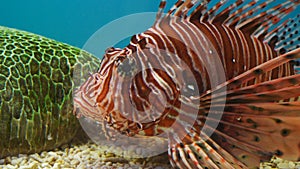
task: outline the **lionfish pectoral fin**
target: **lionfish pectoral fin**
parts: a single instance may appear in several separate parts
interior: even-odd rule
[[[264,161],[268,160],[274,155],[289,160],[298,160],[300,157],[300,152],[299,148],[300,142],[300,103],[299,99],[300,95],[300,74],[286,76],[263,82],[258,80],[271,70],[278,68],[285,63],[300,57],[300,49],[297,49],[280,56],[243,73],[235,78],[226,82],[211,90],[201,96],[201,107],[205,110],[217,114],[222,115],[221,119],[216,119],[211,116],[202,115],[207,124],[214,123],[218,123],[217,129],[205,124],[202,130],[213,132],[210,138],[212,140],[207,139],[206,143],[213,142],[217,145],[222,148],[235,159],[239,161],[247,167],[257,167],[260,161]],[[248,81],[255,79],[259,82],[250,85],[245,85]]]
[[[222,113],[222,117],[217,128],[215,129],[210,126],[203,126],[207,130],[213,132],[211,139],[233,157],[248,167],[257,167],[261,161],[267,161],[274,155],[287,160],[298,160],[300,156],[299,151],[300,138],[299,137],[300,133],[299,129],[300,125],[300,106],[299,102],[285,102],[281,103],[238,103],[225,106],[225,112],[219,112],[215,111],[215,113]],[[207,117],[205,121],[214,123],[216,119]]]
[[[300,138],[300,103],[299,99],[300,93],[300,74],[290,75],[267,81],[260,81],[262,76],[271,71],[292,60],[300,58],[300,49],[296,49],[264,63],[222,84],[200,96],[200,106],[197,120],[192,128],[183,128],[189,131],[184,138],[178,139],[178,136],[182,136],[180,128],[176,128],[175,133],[169,139],[169,155],[172,165],[181,168],[251,168],[258,167],[260,162],[269,160],[274,155],[290,160],[297,160],[300,156],[299,150]],[[257,82],[251,85],[243,85],[255,78]],[[221,117],[220,119],[215,117]]]
[[[247,168],[244,164],[240,162],[237,158],[230,154],[213,140],[209,137],[205,135],[199,136],[196,132],[191,131],[188,135],[193,135],[192,142],[187,144],[180,142],[175,143],[170,142],[169,149],[168,154],[169,152],[169,158],[172,165],[182,169],[189,168],[187,169],[206,168],[214,168],[219,169],[226,168],[230,169]]]

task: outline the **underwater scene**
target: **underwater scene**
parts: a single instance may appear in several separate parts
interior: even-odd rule
[[[0,10],[0,168],[7,169],[71,168],[104,169],[169,169],[173,168],[186,169],[232,169],[249,168],[272,169],[300,169],[300,0],[119,0],[92,0],[82,1],[78,0],[24,1],[2,1]]]

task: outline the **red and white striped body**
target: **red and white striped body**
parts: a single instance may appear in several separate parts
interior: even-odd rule
[[[295,130],[300,124],[300,105],[299,101],[300,91],[299,85],[300,76],[295,74],[292,60],[299,58],[299,47],[287,47],[279,44],[281,27],[269,31],[270,25],[275,24],[287,14],[293,10],[298,1],[287,1],[259,14],[253,15],[257,10],[262,9],[273,1],[260,2],[254,1],[241,7],[244,2],[238,1],[218,13],[224,2],[217,3],[213,8],[208,9],[203,1],[188,0],[177,2],[167,15],[161,14],[165,5],[165,1],[161,2],[157,20],[151,28],[144,32],[133,36],[129,45],[123,49],[111,48],[107,50],[98,72],[94,74],[76,91],[75,106],[80,110],[80,114],[100,121],[104,120],[116,130],[129,136],[136,135],[156,136],[166,132],[169,136],[169,154],[172,165],[181,168],[244,168],[254,166],[261,160],[265,160],[275,155],[292,159],[299,158],[299,150],[290,151],[292,147],[298,148],[300,132]],[[217,115],[220,119],[209,117],[210,112]],[[269,141],[274,141],[275,145],[268,145]],[[218,123],[215,128],[208,124]],[[191,14],[187,13],[196,5]]]

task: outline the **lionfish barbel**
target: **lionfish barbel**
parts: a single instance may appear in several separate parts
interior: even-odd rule
[[[165,14],[166,0],[161,0],[156,20],[152,27],[142,33],[132,36],[130,44],[124,48],[111,48],[107,49],[98,72],[92,74],[83,85],[75,91],[75,113],[100,121],[105,121],[112,129],[129,136],[139,135],[148,136],[156,136],[167,132],[169,141],[168,152],[170,161],[173,167],[178,168],[251,168],[259,166],[259,162],[269,160],[273,155],[289,160],[300,160],[300,76],[296,69],[299,64],[300,52],[299,44],[300,38],[300,14],[291,19],[287,17],[299,4],[300,0],[290,0],[282,1],[268,0],[262,1],[256,0],[248,1],[238,0],[230,3],[223,0],[208,8],[212,1],[188,0],[178,0]]]

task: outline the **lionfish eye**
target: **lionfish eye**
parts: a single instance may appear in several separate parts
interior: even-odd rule
[[[126,58],[122,56],[118,56],[115,60],[115,63],[117,66]]]
[[[119,63],[118,69],[118,73],[122,76],[133,76],[136,69],[136,64],[135,66],[134,62],[127,58],[125,60],[124,58],[120,64]]]

